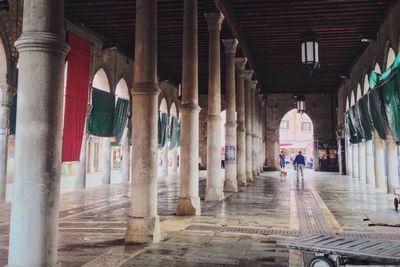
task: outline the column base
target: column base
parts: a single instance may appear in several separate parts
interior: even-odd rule
[[[127,231],[125,239],[125,244],[142,244],[155,243],[159,242],[161,238],[161,234],[159,221],[159,217],[152,217],[148,218],[128,216],[128,220]]]
[[[200,198],[198,197],[194,197],[196,198],[179,198],[177,206],[177,215],[201,215],[201,211]]]
[[[254,180],[252,172],[251,174],[247,174],[247,183],[253,182]]]
[[[247,184],[246,177],[238,177],[238,186],[247,186]]]
[[[224,198],[224,194],[222,188],[211,187],[207,187],[206,190],[206,194],[205,201],[222,201]]]
[[[225,180],[224,185],[224,192],[238,192],[238,184],[236,180]]]
[[[253,180],[258,176],[258,172],[257,171],[253,171],[253,178],[254,176]]]

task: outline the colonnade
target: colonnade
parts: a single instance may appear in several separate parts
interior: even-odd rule
[[[347,143],[346,148],[346,174],[371,186],[377,188],[381,191],[389,193],[393,193],[394,189],[400,187],[398,171],[398,148],[396,143],[392,136],[388,133],[385,139],[381,139],[376,131],[374,131],[372,140],[363,140],[358,144],[351,144],[346,136]]]
[[[57,232],[59,205],[61,158],[61,135],[64,64],[68,46],[65,41],[64,24],[64,0],[26,0],[24,6],[22,35],[16,43],[19,55],[18,105],[14,187],[19,194],[13,195],[11,215],[8,266],[57,266]],[[223,41],[227,58],[226,85],[227,99],[226,152],[227,166],[225,180],[221,175],[220,144],[221,121],[220,32],[224,16],[220,13],[210,13],[206,15],[210,35],[208,123],[208,170],[206,201],[218,201],[224,199],[224,191],[237,191],[239,186],[255,180],[262,170],[264,159],[264,136],[265,114],[264,107],[256,86],[257,82],[252,79],[253,70],[245,70],[246,58],[235,58],[237,40],[232,39]],[[131,200],[125,241],[129,244],[156,242],[160,239],[159,217],[157,213],[157,127],[159,91],[157,69],[157,0],[136,0],[136,11],[134,85],[132,91],[132,128],[141,130],[132,132],[132,154],[130,170],[132,174],[131,189]],[[198,159],[199,151],[198,59],[197,28],[197,0],[184,0],[184,22],[181,120],[181,156],[180,189],[177,210],[178,215],[198,215],[201,211],[199,193]],[[127,178],[129,159],[129,147],[126,132],[122,140],[124,147],[123,177]],[[109,183],[109,170],[103,175],[103,183]],[[79,178],[77,184],[84,189],[85,179]],[[86,152],[83,148],[80,159],[85,162]],[[24,257],[19,256],[24,250]],[[32,84],[32,76],[36,82]]]

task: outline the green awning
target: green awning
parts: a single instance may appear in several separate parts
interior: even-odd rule
[[[92,135],[103,137],[113,137],[114,115],[114,106],[115,104],[114,95],[110,93],[94,88],[93,87],[92,94],[92,107],[90,111],[88,122],[88,133]]]
[[[115,143],[119,143],[127,123],[127,121],[130,111],[130,102],[125,99],[119,98],[118,97],[117,102],[115,107],[114,116],[113,136],[115,136]]]
[[[10,110],[9,117],[9,121],[10,135],[15,135],[16,131],[16,125],[17,107],[17,94],[15,94],[12,98]]]
[[[384,111],[384,106],[383,101],[381,95],[382,88],[373,88],[368,94],[368,103],[370,119],[371,119],[373,127],[377,132],[381,139],[385,139],[386,138],[388,125],[386,119]]]
[[[358,101],[358,103],[356,106],[357,115],[361,125],[360,133],[362,138],[368,141],[368,140],[372,140],[372,134],[373,130],[372,123],[369,112],[368,107],[368,97],[369,96],[365,95]]]
[[[389,129],[394,139],[398,142],[400,141],[400,77],[399,68],[394,68],[388,76],[388,81],[385,80],[384,84],[382,86],[382,94],[385,114]]]
[[[168,118],[168,114],[159,112],[158,121],[158,147],[161,148],[165,147],[165,146],[167,142],[167,136]]]
[[[169,145],[169,149],[173,149],[177,147],[178,145],[178,133],[179,127],[178,122],[179,124],[179,118],[175,116],[171,116],[170,120],[170,124],[169,133],[168,139],[170,143]]]
[[[354,144],[360,143],[361,141],[361,136],[357,129],[356,124],[358,123],[355,114],[355,106],[354,106],[350,108],[348,112],[348,126],[350,130],[350,142]]]

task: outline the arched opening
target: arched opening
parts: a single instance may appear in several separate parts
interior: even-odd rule
[[[179,168],[179,166],[180,150],[178,144],[172,140],[168,143],[169,150],[168,155],[169,168],[168,172],[173,174],[178,172]],[[178,123],[179,119],[178,115],[178,111],[175,103],[173,102],[171,105],[169,113],[170,115],[170,129],[171,133],[173,130],[172,128],[177,126],[176,124]],[[171,135],[171,139],[175,138]]]
[[[119,135],[114,138],[116,139],[113,143],[111,150],[112,163],[112,167],[115,171],[119,169],[122,177],[122,180],[125,181],[129,180],[129,167],[130,151],[130,147],[128,137],[128,128],[126,123],[123,129],[122,136]],[[127,103],[123,100],[129,101],[130,99],[128,86],[124,78],[121,78],[117,84],[115,91],[115,105],[118,106],[118,101]]]
[[[390,46],[389,48],[386,61],[386,68],[384,69],[387,69],[394,63],[396,56],[394,51]]]
[[[168,147],[165,136],[163,137],[160,136],[160,133],[158,133],[159,137],[159,142],[158,163],[158,175],[162,175],[164,176],[168,175],[168,164],[169,166],[168,157]],[[159,110],[159,114],[161,121],[158,122],[162,124],[167,124],[165,125],[161,125],[161,128],[167,127],[165,126],[168,125],[168,106],[167,102],[165,98],[163,98],[160,103]],[[164,134],[166,134],[168,130],[169,129],[167,129]],[[160,142],[160,139],[164,139],[162,140]]]
[[[363,91],[365,95],[369,90],[369,85],[368,74],[366,74],[364,78],[364,82]]]
[[[279,129],[279,149],[280,153],[284,153],[286,160],[286,166],[292,167],[295,158],[299,151],[301,151],[305,157],[306,161],[306,167],[312,170],[314,163],[314,136],[313,132],[314,128],[311,118],[305,113],[302,114],[298,113],[296,109],[292,109],[284,115],[280,122]]]
[[[356,96],[356,101],[358,101],[362,96],[363,95],[362,92],[360,84],[358,84],[357,87],[356,93],[357,91]]]
[[[351,94],[350,103],[350,107],[354,105],[356,101],[355,98],[354,91],[352,91]]]
[[[374,72],[375,72],[379,74],[381,74],[382,73],[380,65],[377,63],[376,63],[374,68]]]
[[[350,99],[346,98],[345,111],[347,111],[348,110],[350,106],[349,105],[349,100]]]
[[[90,135],[87,149],[88,161],[87,159],[88,167],[88,172],[93,173],[102,172],[103,175],[111,175],[111,168],[112,164],[111,155],[111,142],[109,138]],[[110,84],[105,70],[102,68],[95,73],[92,83],[92,88],[107,92],[111,92]],[[91,96],[88,102],[92,103]],[[100,175],[96,175],[96,178],[100,178]],[[96,184],[102,182],[96,180]]]

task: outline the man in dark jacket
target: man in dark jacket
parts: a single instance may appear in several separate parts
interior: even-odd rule
[[[301,151],[299,151],[297,156],[296,157],[294,161],[294,165],[296,166],[297,172],[297,180],[299,180],[299,172],[301,172],[301,176],[303,181],[304,179],[304,175],[303,171],[305,164],[305,160],[304,156],[303,156]]]

